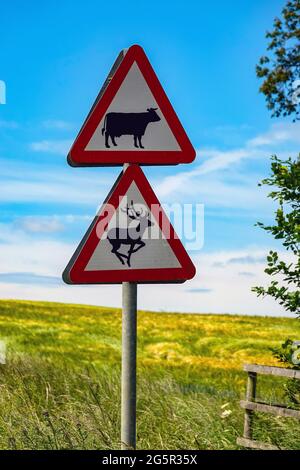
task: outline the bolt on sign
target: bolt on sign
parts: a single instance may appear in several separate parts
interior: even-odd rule
[[[140,46],[135,45],[124,51],[118,57],[68,155],[68,160],[71,166],[88,166],[121,165],[125,162],[132,163],[158,165],[166,165],[192,162],[195,157],[195,151],[184,130],[153,69],[143,50]]]
[[[149,183],[144,174],[138,165],[131,165],[119,177],[102,207],[96,216],[79,246],[75,252],[63,275],[65,282],[72,284],[91,284],[131,282],[145,283],[158,282],[182,282],[195,276],[195,268],[192,262],[164,212]]]

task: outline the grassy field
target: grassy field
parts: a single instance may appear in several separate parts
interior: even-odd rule
[[[115,309],[53,303],[21,301],[0,301],[0,339],[7,343],[7,363],[0,366],[0,449],[119,449],[120,404],[121,312]],[[138,449],[237,449],[236,437],[242,434],[243,414],[238,402],[245,392],[246,374],[241,370],[244,363],[276,364],[269,348],[282,344],[284,338],[300,339],[300,322],[294,319],[221,315],[176,314],[156,313],[140,311],[138,317]],[[255,421],[255,438],[287,448],[300,449],[300,426],[295,420],[258,415]],[[284,403],[284,382],[279,378],[261,377],[258,386],[258,397]]]

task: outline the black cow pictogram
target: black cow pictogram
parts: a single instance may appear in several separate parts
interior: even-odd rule
[[[145,133],[147,127],[150,122],[157,122],[161,120],[156,111],[159,108],[148,108],[146,112],[136,113],[132,113],[110,112],[106,114],[104,121],[104,125],[102,129],[102,135],[105,135],[105,144],[106,148],[110,148],[109,141],[110,136],[113,146],[118,146],[114,138],[124,135],[133,135],[134,145],[137,148],[144,148],[142,144],[142,137]]]

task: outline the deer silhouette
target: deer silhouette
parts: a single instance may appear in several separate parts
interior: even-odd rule
[[[112,246],[111,253],[114,253],[122,264],[125,265],[125,260],[127,261],[127,265],[131,268],[131,256],[145,246],[145,243],[142,239],[144,233],[147,228],[154,225],[149,218],[149,212],[142,209],[138,212],[134,207],[132,200],[130,206],[127,204],[126,208],[121,210],[126,213],[129,219],[138,221],[137,225],[130,222],[128,228],[115,227],[110,229],[107,234],[107,238]],[[129,249],[127,255],[118,251],[122,245],[129,245]]]

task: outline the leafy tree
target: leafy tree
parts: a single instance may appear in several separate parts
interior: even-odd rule
[[[283,116],[294,115],[294,120],[300,120],[300,0],[290,0],[286,4],[282,11],[282,18],[275,18],[272,31],[266,33],[266,38],[269,39],[267,50],[269,54],[260,58],[259,64],[256,68],[257,77],[264,79],[264,80],[259,90],[265,95],[268,109],[272,110],[272,116],[278,117]]]
[[[272,157],[271,172],[271,176],[263,180],[260,185],[264,184],[275,188],[268,196],[278,202],[279,206],[275,215],[275,224],[269,226],[259,222],[256,224],[273,235],[275,239],[282,240],[282,244],[291,255],[292,260],[287,262],[280,259],[277,251],[270,251],[267,260],[267,265],[265,272],[271,276],[275,276],[268,288],[260,287],[254,287],[252,290],[256,292],[259,296],[263,296],[267,295],[272,297],[276,300],[288,311],[300,315],[300,156],[295,162],[290,158],[284,162],[275,156]]]
[[[299,341],[293,341],[292,339],[288,338],[280,347],[272,348],[271,349],[273,353],[274,357],[276,357],[281,362],[285,364],[289,367],[300,370],[300,350]]]
[[[280,240],[290,256],[291,260],[287,261],[280,259],[277,251],[270,251],[267,260],[266,273],[274,278],[268,288],[256,287],[252,289],[260,296],[271,296],[288,311],[300,315],[300,153],[297,159],[280,160],[277,156],[272,156],[271,169],[271,176],[260,183],[275,188],[269,193],[269,197],[278,202],[279,206],[275,214],[275,224],[268,226],[260,222],[256,224],[267,231],[276,239]],[[293,115],[294,121],[300,119],[300,0],[288,0],[282,11],[282,18],[275,18],[273,31],[267,32],[266,38],[270,40],[267,49],[270,53],[270,57],[262,56],[256,70],[257,76],[265,79],[259,90],[265,95],[268,107],[272,112],[272,117],[286,116]]]
[[[300,348],[299,341],[294,341],[289,338],[279,347],[273,348],[271,349],[274,357],[275,357],[282,363],[287,367],[300,370]],[[286,397],[293,408],[300,406],[300,381],[297,379],[288,379],[285,383],[284,388]]]

